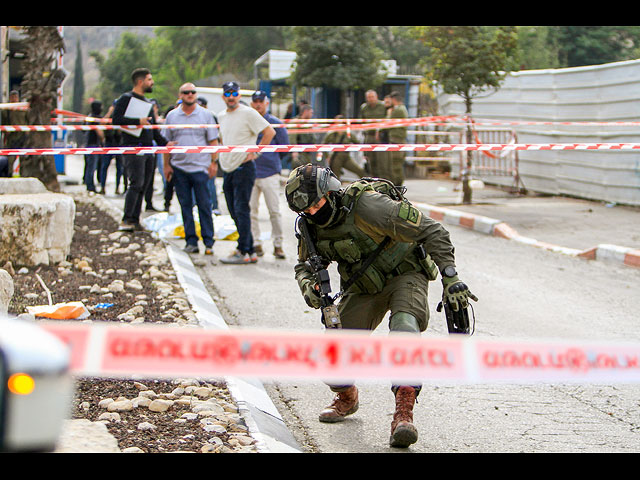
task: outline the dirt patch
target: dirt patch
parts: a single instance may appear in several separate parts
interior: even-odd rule
[[[256,451],[254,444],[225,384],[215,380],[191,379],[187,382],[176,380],[132,380],[89,378],[77,378],[75,396],[72,409],[72,418],[85,418],[92,421],[104,421],[109,431],[117,439],[120,450],[135,447],[146,453],[159,453],[179,451],[200,452],[215,452]],[[93,204],[76,199],[75,229],[69,257],[61,264],[24,269],[19,265],[14,265],[14,294],[8,309],[11,315],[25,314],[27,306],[48,304],[48,296],[35,274],[40,276],[50,292],[52,303],[81,301],[90,309],[92,321],[113,322],[129,322],[120,317],[141,301],[144,305],[144,322],[188,322],[188,312],[176,310],[164,295],[159,295],[153,278],[143,274],[149,270],[149,265],[141,265],[142,252],[165,249],[163,245],[146,231],[127,232],[127,242],[121,242],[120,247],[136,244],[141,247],[125,254],[113,254],[113,242],[108,235],[117,235],[118,222]],[[105,399],[138,399],[142,391],[156,398],[170,399],[172,406],[166,412],[155,412],[144,406],[138,406],[128,411],[119,411],[108,420],[99,420],[100,416],[108,412],[107,408],[98,404]],[[143,286],[140,290],[105,291],[104,285],[118,278],[124,284],[136,280]],[[174,293],[183,292],[168,262],[160,268],[168,277],[163,281],[173,284]],[[211,401],[217,412],[194,413],[193,406],[205,400]],[[200,388],[211,393],[194,395],[194,390]]]

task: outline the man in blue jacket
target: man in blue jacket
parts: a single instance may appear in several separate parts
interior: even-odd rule
[[[280,184],[280,173],[282,165],[280,152],[263,152],[255,159],[256,171],[256,177],[250,201],[251,213],[251,225],[255,251],[258,256],[264,255],[258,219],[259,203],[260,195],[263,195],[269,212],[271,224],[271,237],[274,248],[273,255],[280,260],[286,258],[283,249],[283,234],[281,216],[279,208],[279,197],[283,190]],[[252,94],[251,106],[257,111],[271,124],[283,124],[282,121],[268,112],[269,98],[264,91],[258,90]],[[285,127],[274,128],[276,133],[271,145],[288,145],[290,141]],[[262,136],[258,135],[258,143]]]

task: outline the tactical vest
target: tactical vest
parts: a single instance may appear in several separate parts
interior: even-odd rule
[[[317,252],[326,259],[337,262],[342,285],[346,282],[378,247],[378,243],[356,226],[353,208],[364,191],[373,190],[388,194],[393,198],[393,193],[385,190],[389,188],[387,182],[375,182],[359,181],[349,186],[342,197],[342,206],[347,207],[348,212],[340,224],[330,228],[315,229]],[[417,244],[391,241],[377,256],[373,262],[348,290],[353,293],[374,294],[381,292],[388,279],[409,272],[423,272],[430,281],[437,277],[437,267],[428,254],[423,259],[418,253]]]

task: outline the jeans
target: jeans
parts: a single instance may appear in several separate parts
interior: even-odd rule
[[[98,168],[98,163],[100,159],[101,155],[97,154],[88,154],[84,156],[85,160],[84,182],[88,191],[96,192],[95,180],[96,172]],[[94,146],[87,146],[90,147],[96,147]]]
[[[223,189],[228,210],[236,225],[239,237],[238,240],[238,249],[241,254],[254,253],[253,240],[251,229],[251,225],[250,208],[249,204],[256,176],[256,168],[254,162],[246,162],[232,172],[223,172]]]
[[[210,191],[210,195],[212,207],[213,210],[217,210],[218,208],[217,191],[216,192],[215,178],[217,177],[213,176],[215,177],[209,179],[208,183],[208,187]]]
[[[123,223],[138,224],[140,220],[141,207],[148,184],[153,178],[151,174],[155,166],[155,155],[151,154],[139,155],[131,154],[123,155],[125,168],[125,172],[128,179],[128,188],[125,197]]]
[[[204,172],[186,172],[174,166],[173,167],[173,178],[176,195],[180,204],[185,234],[185,238],[187,245],[192,245],[197,246],[198,242],[193,214],[193,197],[195,197],[201,229],[201,235],[205,246],[209,248],[213,246],[214,240],[214,229],[208,185],[209,175]]]
[[[106,154],[100,155],[98,177],[100,184],[104,192],[106,184],[108,169],[111,163],[112,158],[115,158],[116,162],[116,189],[118,189],[120,184],[121,179],[124,175],[121,155],[110,153],[112,154]],[[126,182],[124,184],[126,187]]]

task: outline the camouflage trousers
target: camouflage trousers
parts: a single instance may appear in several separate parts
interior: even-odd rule
[[[373,332],[380,324],[388,311],[391,317],[395,314],[401,312],[411,314],[417,321],[421,333],[427,329],[429,317],[428,294],[428,280],[424,274],[419,272],[409,272],[390,279],[385,286],[382,292],[373,295],[353,294],[346,294],[338,305],[338,309],[343,329],[369,330]],[[343,391],[352,386],[354,382],[347,381],[339,383],[326,382],[332,391],[337,392]],[[394,332],[394,325],[390,320],[390,333]],[[421,385],[413,385],[419,391]]]
[[[425,331],[427,327],[429,318],[428,301],[428,280],[422,272],[409,272],[392,278],[388,280],[382,292],[373,295],[359,294],[345,294],[338,306],[342,326],[346,329],[374,330],[379,326],[388,311],[392,317],[395,313],[402,312],[408,313],[416,318],[421,331]]]
[[[343,169],[350,171],[355,174],[359,178],[363,178],[366,174],[365,170],[346,152],[338,152],[332,156],[330,161],[330,165],[331,170],[335,173],[338,178],[341,178]]]
[[[404,173],[404,165],[405,157],[406,153],[404,152],[394,151],[396,152],[387,152],[388,157],[389,155],[388,165],[390,169],[390,179],[395,185],[399,186],[403,184],[405,178]]]

